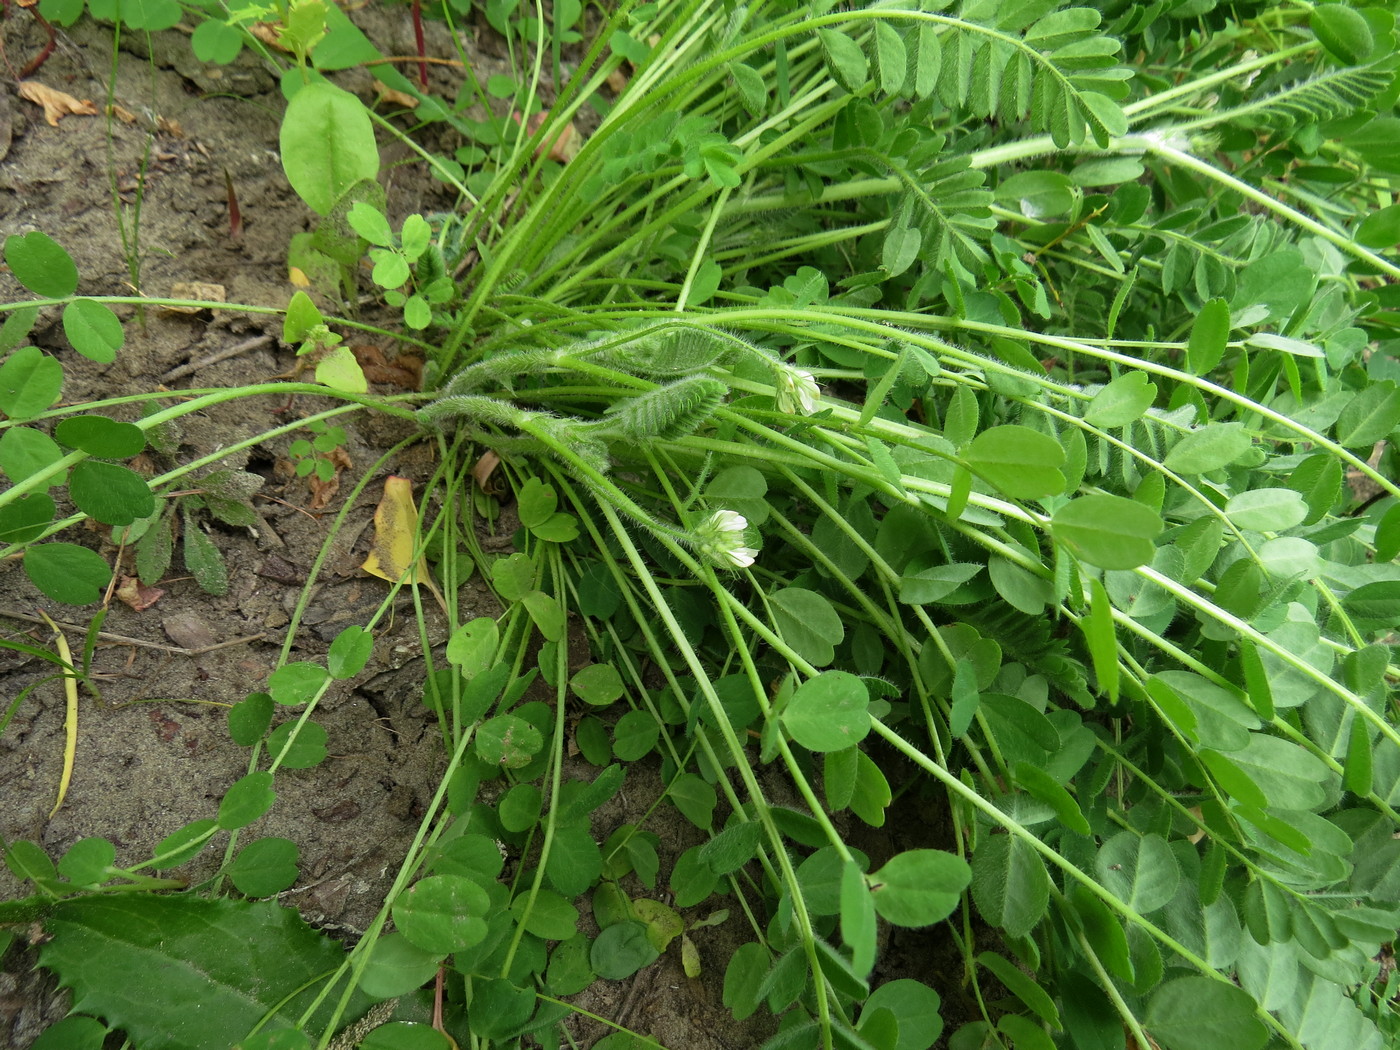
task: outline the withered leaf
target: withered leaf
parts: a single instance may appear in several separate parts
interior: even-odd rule
[[[98,111],[91,100],[79,100],[64,92],[53,89],[37,81],[29,80],[18,83],[18,89],[20,96],[43,107],[45,118],[48,124],[56,127],[61,119],[67,115],[97,115]]]

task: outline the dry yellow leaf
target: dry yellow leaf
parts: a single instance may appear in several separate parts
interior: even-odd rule
[[[29,80],[18,83],[18,91],[20,96],[43,107],[46,121],[50,126],[56,126],[65,115],[97,115],[97,110],[91,100],[79,100],[64,92],[53,89],[37,81]]]
[[[381,101],[411,109],[416,108],[419,104],[419,100],[413,96],[401,91],[389,87],[377,79],[373,79],[373,84],[377,97]]]
[[[412,560],[419,529],[419,518],[412,490],[412,482],[407,478],[392,476],[386,479],[383,496],[374,514],[374,534],[371,551],[361,567],[364,571],[393,583],[402,581],[409,584],[432,583],[426,559],[420,555],[415,564]]]

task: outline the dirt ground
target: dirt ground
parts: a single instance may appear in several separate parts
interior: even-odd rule
[[[113,78],[111,30],[86,22],[59,34],[57,50],[34,78],[104,108],[107,93],[135,122],[72,115],[53,128],[10,82],[0,90],[0,235],[41,230],[58,239],[78,262],[83,294],[131,295],[130,253],[139,257],[142,293],[169,296],[178,281],[223,285],[228,302],[281,307],[294,289],[285,278],[287,238],[310,225],[311,214],[287,187],[276,152],[282,99],[271,76],[248,56],[226,70],[200,66],[182,32],[125,36]],[[116,844],[119,864],[144,859],[157,841],[188,822],[212,816],[225,788],[247,771],[247,751],[229,741],[224,707],[263,685],[275,662],[304,582],[345,494],[314,510],[306,481],[287,475],[288,436],[236,453],[229,463],[268,478],[255,504],[264,523],[254,531],[215,527],[211,534],[229,564],[230,591],[215,598],[173,572],[157,602],[141,611],[112,601],[94,663],[104,696],[82,701],[75,774],[63,807],[50,818],[62,767],[64,704],[59,682],[43,684],[24,702],[0,740],[0,835],[37,841],[55,859],[81,837],[102,836]],[[335,685],[316,716],[329,732],[331,758],[315,769],[279,774],[277,805],[250,833],[288,837],[300,847],[301,880],[281,899],[329,930],[361,930],[376,913],[437,783],[444,760],[433,717],[422,701],[422,652],[406,595],[363,674]],[[290,370],[293,355],[275,339],[281,321],[235,311],[194,316],[147,311],[144,328],[127,309],[127,343],[111,366],[94,365],[69,350],[56,314],[42,316],[30,340],[64,361],[68,402],[157,388],[220,387],[270,379]],[[745,934],[735,920],[695,934],[707,969],[697,981],[685,979],[672,952],[628,982],[599,982],[574,1001],[679,1049],[734,1050],[759,1045],[770,1027],[735,1023],[720,1001],[724,963]],[[318,580],[291,656],[318,661],[341,628],[366,621],[388,586],[360,571],[380,478],[356,505]],[[21,1049],[66,1012],[68,997],[19,944],[0,966],[0,1045]],[[181,463],[322,408],[311,398],[243,400],[182,422]],[[15,561],[0,566],[0,629],[5,637],[50,644],[35,612],[44,608],[78,645],[93,609],[61,607],[38,593]],[[396,165],[392,144],[384,170],[392,213],[450,208],[451,202],[417,166]],[[906,931],[890,945],[881,968],[942,986],[947,947]],[[352,16],[388,55],[414,52],[407,6],[367,5]],[[599,835],[646,812],[658,789],[655,770],[638,768],[622,801],[596,814]],[[6,62],[17,68],[39,51],[43,37],[28,14],[12,5],[0,29]],[[403,434],[377,420],[348,422],[347,454],[355,468],[367,465]],[[0,650],[4,705],[46,672],[40,662]],[[688,827],[649,827],[663,837],[662,880],[676,855],[696,841]],[[397,458],[391,472],[422,480],[431,469],[429,445],[418,445]],[[497,611],[489,591],[469,585],[461,596],[463,618]],[[231,236],[227,185],[234,186],[242,216],[241,236]],[[0,868],[0,900],[24,894],[20,882]],[[588,1047],[608,1029],[580,1020],[576,1037]],[[0,272],[0,302],[27,296],[6,273]],[[370,99],[369,75],[357,72],[341,83]],[[429,608],[430,637],[439,643],[447,632],[439,615]],[[79,541],[114,556],[106,536],[89,533]],[[118,192],[129,235],[124,249],[112,197]],[[861,844],[872,856],[893,852],[886,840]],[[453,96],[452,71],[436,69],[443,93]],[[479,60],[494,73],[491,42],[483,39]],[[193,874],[214,870],[218,856],[197,860]],[[429,39],[429,51],[450,54],[448,41]],[[139,239],[131,227],[140,190]]]

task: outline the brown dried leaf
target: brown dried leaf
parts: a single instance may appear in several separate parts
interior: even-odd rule
[[[413,96],[398,90],[389,87],[377,79],[373,79],[373,86],[379,100],[385,102],[411,109],[416,108],[419,104],[419,100]]]
[[[252,35],[262,42],[284,52],[290,52],[290,49],[281,42],[280,35],[281,27],[279,23],[259,22],[251,25],[248,30]]]
[[[117,104],[108,105],[106,112],[110,115],[115,117],[124,123],[129,125],[137,122],[138,118],[136,114]]]
[[[115,592],[116,597],[135,611],[140,612],[151,607],[166,593],[163,589],[142,585],[138,578],[122,575],[120,584]]]
[[[422,359],[410,354],[402,354],[391,361],[386,358],[380,348],[371,344],[353,344],[349,347],[367,379],[370,383],[395,385],[407,390],[419,390],[421,385]]]
[[[494,451],[486,450],[473,467],[471,472],[480,489],[488,494],[495,494],[495,490],[500,487],[493,479],[493,475],[500,463],[500,458]]]
[[[582,146],[582,137],[573,124],[569,122],[548,145],[541,143],[534,155],[539,156],[547,151],[548,159],[561,163],[567,163],[577,155]],[[548,119],[550,114],[548,110],[543,110],[530,116],[526,122],[526,129],[532,135],[538,131]],[[521,120],[520,111],[512,111],[512,117],[518,124]]]
[[[158,116],[156,120],[156,128],[161,132],[175,138],[183,139],[185,135],[182,127],[178,121],[162,116]]]
[[[79,100],[64,92],[53,89],[37,81],[29,80],[19,82],[18,89],[20,96],[43,107],[45,118],[48,124],[56,127],[61,119],[67,115],[97,115],[98,111],[91,100]]]
[[[307,477],[313,495],[308,510],[321,510],[328,506],[338,492],[342,472],[353,466],[351,459],[342,447],[335,447],[327,456],[334,468],[334,473],[328,481],[321,481],[314,472]]]

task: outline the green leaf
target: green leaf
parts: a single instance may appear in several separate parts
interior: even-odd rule
[[[988,835],[982,838],[972,857],[971,870],[971,888],[972,898],[984,920],[1001,929],[1011,938],[1026,937],[1044,917],[1048,904],[1051,883],[1043,861],[1033,848],[1015,835]]]
[[[1142,914],[1150,913],[1167,904],[1174,897],[1180,878],[1180,868],[1169,844],[1161,836],[1154,833],[1141,835],[1133,831],[1122,831],[1105,842],[1099,851],[1095,863],[1095,870],[1101,883],[1127,905]]]
[[[1041,220],[1067,213],[1073,205],[1075,198],[1073,182],[1063,173],[1043,170],[1020,171],[1000,181],[995,191],[996,200],[1013,202],[1027,218]]]
[[[99,600],[112,577],[111,569],[100,555],[86,548],[64,542],[49,542],[27,548],[23,561],[25,573],[38,589],[50,598],[72,605],[84,605]]]
[[[89,459],[75,465],[70,476],[69,494],[76,506],[95,520],[104,524],[126,526],[141,518],[149,518],[156,510],[156,501],[145,479],[125,466]]]
[[[587,703],[594,706],[608,706],[621,697],[625,687],[620,674],[612,664],[599,663],[587,665],[578,671],[570,681],[570,687],[576,695]]]
[[[69,303],[63,310],[62,322],[65,333],[76,352],[98,363],[105,364],[115,360],[116,352],[124,345],[124,331],[119,320],[109,307],[89,299],[78,299]]]
[[[30,1050],[102,1050],[109,1029],[95,1018],[75,1015],[66,1017],[46,1028],[30,1046]]]
[[[868,690],[861,678],[844,671],[826,671],[800,685],[794,693],[782,715],[783,724],[801,746],[820,752],[842,751],[860,742],[870,731]]]
[[[899,601],[905,604],[920,605],[936,603],[959,588],[981,572],[984,567],[975,563],[949,563],[932,567],[903,577],[900,582]]]
[[[629,920],[609,926],[603,930],[595,940],[590,951],[590,962],[593,970],[601,977],[611,980],[624,980],[656,960],[660,954],[648,938],[646,924]]]
[[[358,200],[352,206],[346,216],[346,220],[359,236],[373,245],[384,247],[391,247],[395,244],[393,232],[383,212],[366,201]]]
[[[314,330],[325,323],[323,316],[310,297],[303,291],[296,291],[287,306],[283,324],[283,341],[292,344],[302,343]]]
[[[26,427],[10,427],[0,434],[0,469],[15,483],[21,482],[36,474],[48,469],[65,457],[62,451],[49,435]],[[46,489],[62,482],[62,476],[54,475],[41,486]]]
[[[565,626],[565,612],[557,599],[541,591],[531,591],[522,596],[521,601],[529,613],[532,621],[547,641],[557,641],[563,637]]]
[[[52,522],[56,511],[56,506],[52,498],[41,492],[31,492],[0,508],[0,543],[7,544],[29,543],[37,539]]]
[[[1385,438],[1400,425],[1400,387],[1393,381],[1386,380],[1372,383],[1361,390],[1343,409],[1336,423],[1335,434],[1338,443],[1349,448],[1365,448]]]
[[[243,47],[243,35],[234,27],[216,18],[210,18],[201,22],[195,29],[190,40],[191,50],[201,62],[227,65],[236,60]]]
[[[295,843],[285,838],[265,837],[253,841],[243,848],[226,871],[238,891],[250,897],[270,897],[287,889],[295,883],[299,873],[297,865],[299,850]]]
[[[1199,376],[1208,374],[1219,364],[1226,349],[1231,328],[1231,322],[1229,306],[1225,299],[1217,297],[1209,300],[1202,306],[1191,329],[1186,356],[1188,368],[1193,374]]]
[[[1252,439],[1241,422],[1211,424],[1188,434],[1173,446],[1162,463],[1166,469],[1178,474],[1191,475],[1210,472],[1233,463],[1252,447]]]
[[[1198,976],[1176,978],[1160,986],[1152,995],[1144,1021],[1145,1028],[1168,1050],[1260,1050],[1268,1040],[1267,1028],[1257,1019],[1255,1003],[1249,994],[1227,981]]]
[[[951,914],[971,880],[971,871],[967,863],[957,856],[940,850],[916,849],[897,854],[878,871],[867,876],[877,912],[894,925],[910,927],[927,926],[942,920]]]
[[[1400,552],[1400,501],[1391,505],[1382,516],[1376,526],[1374,539],[1375,547],[1375,561],[1380,563],[1393,561]]]
[[[859,44],[843,31],[831,29],[817,29],[817,36],[829,73],[842,87],[853,94],[859,92],[869,79],[869,64],[866,56]]]
[[[475,749],[479,758],[490,765],[513,769],[524,768],[543,747],[543,736],[538,728],[517,715],[502,715],[490,719],[479,726],[475,739]]]
[[[340,345],[330,349],[316,365],[315,374],[316,381],[334,390],[347,393],[360,394],[366,393],[368,389],[367,380],[360,365],[349,347]]]
[[[887,94],[897,94],[903,86],[908,72],[906,49],[902,38],[899,33],[889,22],[881,20],[875,23],[874,36],[874,50],[881,90]]]
[[[238,746],[250,747],[261,739],[270,726],[274,710],[274,702],[271,696],[265,693],[250,693],[247,697],[233,706],[229,711],[228,719],[230,736]]]
[[[374,637],[370,632],[357,625],[351,625],[340,632],[330,646],[327,656],[328,671],[331,677],[337,679],[349,679],[360,673],[366,665],[373,651]]]
[[[1354,236],[1356,241],[1366,247],[1385,250],[1390,248],[1400,242],[1400,204],[1392,204],[1377,211],[1370,215],[1361,223]]]
[[[1057,1030],[1062,1029],[1059,1014],[1051,997],[1032,977],[1026,974],[1002,956],[993,952],[983,951],[977,955],[977,962],[993,973],[1011,993],[1027,1006],[1044,1022]],[[1017,1042],[1018,1047],[1024,1044]]]
[[[457,667],[463,676],[470,679],[492,666],[499,644],[499,629],[494,617],[477,617],[456,629],[449,640],[446,649],[446,659]]]
[[[86,897],[56,903],[44,925],[52,938],[42,949],[39,962],[74,991],[74,1009],[99,1015],[145,1050],[223,1050],[260,1025],[271,1031],[296,1031],[302,1015],[322,990],[322,980],[342,963],[344,948],[311,930],[292,909],[273,904],[193,897],[123,894]],[[333,1001],[320,1005],[307,1023],[317,1030],[329,1023]],[[369,1004],[357,996],[341,1022],[360,1016]]]
[[[392,912],[395,925],[408,941],[426,952],[445,953],[467,949],[483,941],[487,937],[491,902],[486,890],[465,875],[441,874],[427,877],[417,882],[395,900]]]
[[[359,981],[359,990],[375,999],[389,999],[409,994],[433,978],[438,971],[443,955],[426,951],[415,946],[401,933],[396,932],[379,938]]]
[[[1079,623],[1089,649],[1095,674],[1101,687],[1107,694],[1111,702],[1116,703],[1119,689],[1120,673],[1115,627],[1112,615],[1112,606],[1102,582],[1093,578],[1090,582],[1091,595],[1090,608],[1086,615],[1081,616]]]
[[[313,768],[327,758],[326,742],[328,734],[324,727],[313,721],[304,721],[293,740],[292,731],[298,726],[295,720],[280,725],[269,734],[267,741],[267,750],[270,757],[280,761],[282,768],[297,769]]]
[[[35,294],[48,298],[66,298],[76,291],[79,278],[77,267],[66,251],[48,235],[38,231],[26,234],[7,236],[4,245],[4,258],[14,277],[27,289]]]
[[[61,394],[64,375],[61,363],[32,345],[14,349],[0,366],[0,411],[13,420],[30,418],[44,411],[57,402]]]
[[[78,886],[95,886],[107,882],[111,876],[110,868],[115,863],[116,849],[108,840],[98,837],[88,837],[75,842],[65,853],[57,865],[58,873]]]
[[[1366,60],[1375,48],[1375,42],[1366,19],[1352,7],[1338,3],[1327,3],[1314,6],[1309,14],[1309,25],[1318,40],[1334,58],[1344,65],[1357,65]]]
[[[131,423],[119,422],[100,415],[80,415],[66,418],[55,427],[54,435],[61,444],[78,449],[92,456],[108,459],[124,459],[132,457],[144,450],[147,440],[140,428]]]
[[[1058,468],[1064,463],[1065,455],[1062,446],[1047,434],[1020,425],[1010,424],[990,428],[977,435],[962,452],[969,468],[1008,496],[1019,499],[1037,499],[1063,492],[1066,480]]]
[[[1303,521],[1310,511],[1302,495],[1291,488],[1261,488],[1240,493],[1229,500],[1224,509],[1227,516],[1240,528],[1258,531],[1284,531]]]
[[[654,715],[646,710],[636,710],[628,712],[621,717],[614,728],[614,739],[613,754],[619,760],[625,762],[635,761],[646,755],[655,747],[660,734],[660,728]]]
[[[1051,806],[1061,823],[1073,831],[1086,836],[1092,835],[1091,828],[1075,798],[1045,770],[1029,762],[1016,762],[1013,771],[1016,783],[1034,797]]]
[[[762,834],[762,827],[755,821],[740,821],[731,824],[700,848],[699,859],[717,875],[726,875],[736,871],[755,856]]]
[[[392,1021],[371,1030],[358,1045],[358,1050],[450,1050],[452,1045],[445,1034],[435,1029],[428,1022]],[[249,1050],[245,1041],[243,1050]],[[556,991],[555,994],[571,994]]]
[[[189,513],[184,513],[183,554],[186,566],[202,589],[213,596],[227,593],[228,587],[227,570],[220,552],[208,535],[196,524]]]
[[[284,170],[292,187],[311,209],[321,215],[329,214],[342,194],[359,180],[376,178],[379,168],[379,156],[372,123],[364,106],[355,96],[324,81],[314,81],[302,85],[288,103],[280,131],[280,151]]]
[[[265,814],[275,802],[276,794],[272,787],[273,775],[267,771],[258,771],[244,776],[228,789],[219,806],[218,825],[222,830],[236,830],[251,824]]]
[[[1149,507],[1137,501],[1113,495],[1094,493],[1077,498],[1056,510],[1051,521],[1052,536],[1084,561],[1102,568],[1124,570],[1151,563],[1156,549],[1154,541],[1163,528],[1162,518]]]
[[[774,624],[783,638],[796,653],[815,667],[823,667],[831,663],[835,656],[835,646],[844,639],[845,631],[843,621],[827,599],[814,591],[798,587],[787,587],[770,593],[769,600],[772,605]]]
[[[949,730],[956,738],[966,734],[971,726],[979,705],[980,697],[978,686],[978,677],[974,663],[965,657],[959,657],[956,662],[950,696],[951,704],[949,720]]]
[[[736,87],[740,102],[751,116],[758,117],[765,113],[768,103],[768,90],[760,73],[751,66],[737,62],[731,62],[727,67]]]
[[[886,982],[875,989],[862,1007],[861,1018],[877,1010],[888,1010],[898,1022],[898,1037],[890,1050],[929,1050],[943,1032],[943,1021],[940,1014],[941,1002],[939,994],[932,988],[914,979],[900,978]]]
[[[295,706],[309,702],[317,696],[330,676],[328,671],[319,665],[305,661],[287,663],[272,673],[269,677],[267,685],[268,691],[276,703],[286,706]]]

